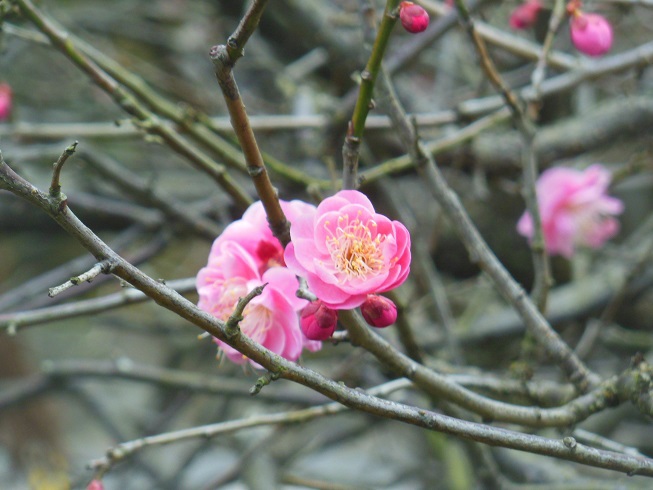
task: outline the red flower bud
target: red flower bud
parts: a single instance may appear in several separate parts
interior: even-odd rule
[[[325,340],[332,336],[337,324],[337,311],[326,306],[319,300],[307,304],[302,311],[300,317],[300,322],[301,330],[308,339],[313,340]]]
[[[382,328],[386,327],[394,323],[397,318],[397,309],[395,304],[389,299],[385,297],[377,295],[368,295],[367,298],[360,308],[362,314],[366,322],[373,327]]]
[[[10,115],[12,108],[12,90],[9,84],[4,83],[0,83],[0,122],[8,119]]]
[[[102,481],[97,479],[95,479],[90,482],[86,488],[86,490],[104,490],[104,487]]]
[[[409,1],[402,1],[399,6],[399,14],[402,25],[409,33],[418,33],[423,31],[429,26],[429,16],[424,8]]]
[[[593,57],[600,56],[608,52],[611,48],[613,40],[613,35],[612,28],[608,20],[599,14],[589,13],[585,13],[577,9],[572,15],[570,26],[571,38],[574,45],[580,52]]]
[[[527,1],[516,7],[512,12],[509,19],[509,24],[512,29],[522,30],[531,27],[536,21],[538,15],[542,8],[541,0],[527,0]]]

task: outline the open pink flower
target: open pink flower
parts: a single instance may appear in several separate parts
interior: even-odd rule
[[[320,349],[321,343],[305,339],[300,329],[298,313],[308,302],[297,297],[295,293],[299,285],[296,276],[285,267],[273,267],[260,274],[258,262],[236,241],[223,241],[220,246],[212,249],[209,264],[199,271],[197,278],[197,289],[200,297],[198,307],[224,321],[232,314],[238,300],[254,288],[263,284],[268,283],[262,294],[256,297],[246,306],[240,326],[242,333],[274,352],[287,359],[295,361],[299,358],[304,347],[314,350]],[[245,363],[248,359],[229,345],[216,339],[216,343],[231,361],[240,364]],[[251,365],[260,366],[250,360]]]
[[[599,165],[593,165],[582,171],[559,167],[546,170],[538,180],[536,189],[544,236],[545,247],[548,253],[561,255],[568,258],[572,256],[576,246],[587,246],[593,248],[599,248],[609,239],[618,233],[619,223],[613,216],[623,212],[623,202],[606,194],[611,178],[610,172]],[[517,226],[519,233],[529,238],[533,237],[533,222],[529,213],[525,212],[520,219]]]
[[[323,201],[314,211],[297,217],[291,228],[291,242],[285,249],[285,260],[288,267],[296,274],[305,277],[312,292],[329,307],[335,309],[350,309],[360,306],[370,294],[388,291],[402,284],[408,276],[411,257],[409,232],[404,225],[375,212],[373,205],[365,195],[357,191],[344,190]]]
[[[0,121],[4,121],[8,119],[11,113],[12,107],[12,90],[10,86],[6,83],[0,83]]]
[[[223,243],[230,241],[235,241],[247,251],[255,261],[261,274],[270,267],[285,265],[284,260],[284,250],[280,242],[273,235],[268,223],[266,214],[261,202],[257,201],[248,208],[241,219],[231,223],[215,241],[209,256],[209,265],[212,257],[219,257],[219,250]],[[292,224],[297,216],[315,211],[315,206],[298,200],[294,200],[289,202],[281,200],[280,203],[288,221]]]

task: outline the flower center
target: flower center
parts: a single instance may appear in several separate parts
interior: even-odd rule
[[[371,219],[364,224],[358,217],[350,221],[349,216],[345,215],[338,218],[338,226],[334,231],[327,228],[330,234],[327,238],[326,245],[337,271],[344,273],[349,277],[365,278],[371,275],[376,275],[384,269],[384,263],[381,244],[385,241],[385,235],[377,235],[377,223]],[[328,221],[325,226],[329,225]]]

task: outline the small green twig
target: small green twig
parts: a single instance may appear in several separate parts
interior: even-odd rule
[[[61,190],[60,177],[63,166],[69,157],[73,155],[78,145],[78,141],[75,141],[74,143],[66,148],[57,161],[53,165],[53,172],[50,189],[49,190],[50,196],[56,198],[61,198]]]
[[[372,96],[375,82],[381,67],[381,63],[388,44],[391,32],[397,20],[397,7],[400,0],[387,0],[383,17],[380,23],[372,51],[365,68],[361,73],[361,82],[356,103],[343,147],[343,189],[355,189],[358,185],[358,171],[359,149],[368,113],[373,106]]]

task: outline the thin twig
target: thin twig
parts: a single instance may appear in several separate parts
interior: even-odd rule
[[[257,26],[268,0],[253,0],[235,32],[229,38],[226,45],[216,45],[211,48],[210,56],[214,66],[215,74],[229,112],[234,130],[246,159],[248,172],[255,186],[266,213],[269,225],[275,237],[281,242],[284,247],[290,242],[289,224],[281,207],[276,189],[272,185],[262,156],[260,151],[235,79],[233,73],[233,68],[237,60],[242,56],[245,44]]]
[[[77,276],[72,277],[64,283],[58,286],[49,289],[48,296],[52,298],[76,285],[85,282],[90,282],[101,273],[108,274],[110,273],[112,268],[110,260],[105,260],[96,264],[89,270]],[[14,325],[14,329],[16,324],[12,322],[10,325]]]
[[[132,288],[124,288],[120,292],[100,297],[32,310],[4,314],[0,314],[0,328],[11,328],[15,330],[65,319],[94,314],[142,302],[149,301],[149,298],[140,291]],[[181,294],[195,291],[196,278],[189,278],[170,281],[166,283]]]
[[[59,199],[60,195],[60,191],[61,187],[60,182],[60,177],[63,166],[69,157],[73,155],[78,145],[77,140],[74,143],[66,148],[57,161],[53,165],[53,173],[50,188],[50,195]]]

